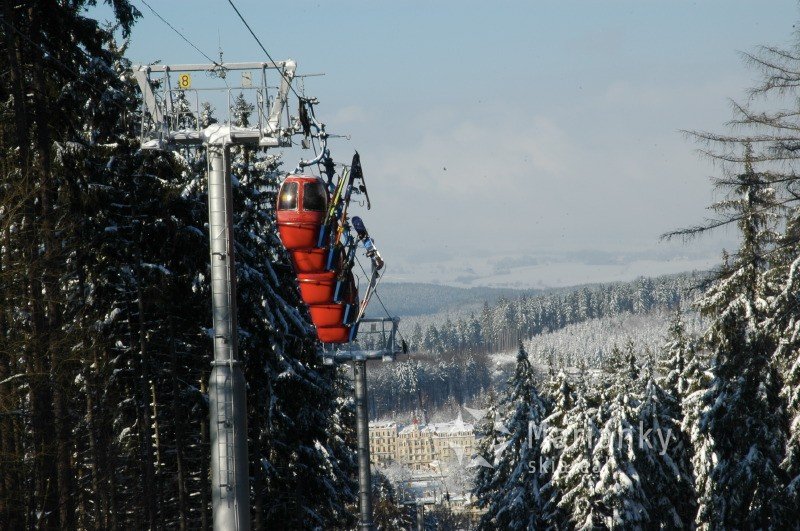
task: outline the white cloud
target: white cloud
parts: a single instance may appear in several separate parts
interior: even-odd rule
[[[350,126],[354,124],[360,124],[370,122],[370,115],[364,107],[356,105],[350,105],[338,109],[334,111],[330,118],[326,117],[325,119],[331,124],[336,124],[337,127],[344,126]]]

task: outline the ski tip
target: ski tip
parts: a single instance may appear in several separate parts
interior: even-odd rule
[[[366,234],[366,229],[362,219],[358,216],[353,216],[351,220],[353,226],[356,231],[359,235]]]

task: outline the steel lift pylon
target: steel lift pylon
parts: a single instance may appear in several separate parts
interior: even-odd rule
[[[363,531],[371,531],[375,528],[373,518],[368,421],[368,409],[366,364],[367,360],[381,360],[385,362],[393,362],[398,355],[407,352],[404,343],[397,341],[399,318],[395,317],[385,318],[362,318],[359,322],[358,336],[367,347],[361,348],[358,342],[341,345],[331,346],[322,350],[323,363],[330,365],[351,362],[353,370],[353,378],[356,412],[357,436],[357,452],[359,467],[359,528]]]
[[[134,75],[143,94],[141,145],[142,149],[165,150],[179,146],[206,146],[208,153],[208,196],[214,359],[208,387],[210,423],[213,526],[215,530],[245,531],[250,529],[246,394],[245,381],[238,353],[235,263],[234,259],[233,210],[230,165],[230,146],[235,145],[254,145],[264,147],[291,146],[291,136],[300,131],[296,124],[284,124],[282,120],[296,66],[293,60],[281,62],[260,62],[213,64],[145,65],[134,67]],[[227,91],[228,109],[227,121],[203,126],[200,93],[206,90]],[[233,97],[246,92],[253,100],[255,119],[252,127],[235,127],[231,114]],[[233,71],[243,71],[241,86],[213,89],[192,87],[192,74],[199,73],[223,78]],[[274,95],[270,95],[267,80],[267,71],[278,71],[281,84]],[[254,71],[261,75],[253,82]]]
[[[141,149],[169,150],[179,146],[206,147],[208,154],[208,199],[214,354],[208,388],[210,421],[213,528],[218,531],[245,531],[250,529],[249,506],[249,483],[245,381],[238,352],[232,192],[230,172],[230,146],[249,145],[265,148],[290,147],[292,136],[303,133],[301,122],[288,116],[287,106],[289,93],[296,70],[295,61],[288,60],[280,62],[244,62],[217,64],[141,65],[132,68],[143,97],[141,139]],[[358,343],[324,346],[320,353],[325,365],[352,361],[357,414],[360,526],[364,531],[373,529],[367,403],[366,361],[372,359],[391,361],[405,349],[397,341],[399,318],[361,319],[359,324],[361,337],[369,337],[371,348],[361,348]],[[202,101],[200,97],[206,90],[226,94],[228,115],[220,122],[208,125],[202,123]],[[235,127],[232,112],[234,99],[238,93],[250,94],[256,119],[251,127]],[[241,84],[232,86],[226,79],[225,87],[209,88],[193,86],[192,74],[200,74],[225,79],[230,72],[242,72]],[[266,76],[271,70],[280,73],[280,84],[271,94]],[[306,167],[315,161],[305,161]]]

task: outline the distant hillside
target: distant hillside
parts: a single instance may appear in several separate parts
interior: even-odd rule
[[[436,313],[404,316],[400,332],[409,346],[410,358],[394,363],[373,365],[370,376],[371,415],[376,418],[412,411],[422,402],[430,412],[449,404],[470,402],[491,387],[502,387],[517,350],[519,340],[524,339],[529,354],[539,367],[548,365],[551,356],[557,367],[576,367],[583,360],[591,370],[600,368],[613,344],[625,345],[630,338],[639,352],[658,352],[669,322],[677,308],[689,309],[707,275],[700,273],[686,273],[631,281],[581,286],[533,293],[520,290],[488,289],[463,289],[427,284],[392,284],[398,302],[406,301],[405,311],[418,311],[449,307]],[[483,312],[481,300],[494,299]],[[693,331],[699,327],[693,324],[688,331]]]
[[[565,287],[542,289],[526,289],[483,287],[465,288],[429,283],[395,282],[382,282],[377,292],[391,314],[401,317],[411,317],[453,314],[467,315],[471,312],[479,310],[485,301],[492,305],[501,298],[515,299],[525,296],[533,296],[542,294],[565,295],[585,288],[594,289],[601,287],[633,285],[636,281],[587,284]],[[655,279],[673,279],[686,278],[689,285],[700,280],[689,280],[703,278],[705,273],[695,271],[683,273],[653,277]],[[378,300],[374,298],[367,313],[369,317],[384,317],[385,313]]]
[[[510,288],[492,288],[484,287],[462,288],[443,285],[422,283],[391,283],[387,282],[380,284],[378,291],[383,302],[392,314],[402,317],[434,314],[466,305],[472,305],[481,304],[485,301],[492,304],[502,297],[514,298],[524,295],[542,294],[543,290],[528,289],[522,290]],[[368,312],[370,316],[383,316],[384,312],[377,300],[373,299]]]

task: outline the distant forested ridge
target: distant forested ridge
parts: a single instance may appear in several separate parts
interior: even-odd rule
[[[655,312],[671,312],[681,307],[689,307],[699,288],[708,278],[707,273],[689,273],[653,278],[640,278],[632,282],[602,284],[569,289],[560,289],[551,293],[534,295],[525,294],[512,298],[501,297],[495,304],[484,303],[481,312],[456,317],[434,318],[425,326],[425,318],[417,318],[410,332],[404,327],[412,359],[394,364],[376,364],[370,375],[372,416],[378,417],[409,411],[433,411],[449,403],[452,410],[478,396],[492,386],[494,366],[490,354],[515,349],[519,342],[578,323],[627,314],[649,315]],[[555,362],[580,359],[595,367],[602,362],[604,353],[594,351],[575,353],[556,352],[543,354],[536,351],[537,357],[551,355]]]
[[[516,348],[519,340],[562,328],[568,325],[592,319],[629,313],[644,314],[657,310],[669,310],[690,306],[698,290],[708,278],[707,273],[689,273],[651,278],[640,278],[631,282],[602,284],[569,289],[561,289],[545,294],[524,294],[516,297],[502,297],[494,304],[484,303],[481,311],[425,326],[418,319],[407,338],[412,351],[424,353],[472,351],[494,352]]]
[[[513,298],[523,294],[535,295],[543,290],[527,289],[523,290],[511,288],[474,287],[466,288],[438,284],[406,282],[387,282],[380,283],[380,291],[381,299],[393,313],[402,317],[423,315],[458,310],[461,306],[479,304],[484,301],[492,303],[503,297]],[[384,316],[382,308],[378,306],[368,310],[369,315]]]

